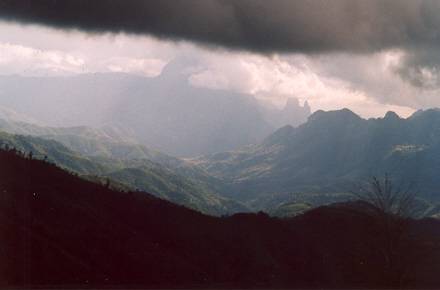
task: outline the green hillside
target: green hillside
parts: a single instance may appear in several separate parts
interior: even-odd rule
[[[239,211],[246,211],[245,207],[226,198],[220,196],[206,184],[201,181],[196,181],[176,173],[166,167],[147,159],[120,159],[101,156],[86,156],[65,146],[59,142],[39,137],[16,135],[0,132],[0,144],[27,153],[32,152],[34,159],[46,159],[72,172],[82,175],[87,179],[107,183],[107,179],[111,179],[110,184],[115,187],[140,190],[150,192],[160,197],[171,201],[209,214],[218,215],[228,214]],[[89,140],[84,137],[77,137],[77,141]]]

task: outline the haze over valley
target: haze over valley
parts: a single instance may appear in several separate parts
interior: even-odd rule
[[[64,0],[0,1],[0,262],[0,288],[247,289],[438,289],[440,285],[440,119],[439,3],[430,0],[372,1],[207,0],[115,1]]]
[[[128,138],[126,132],[109,126],[98,129],[84,126],[72,127],[48,127],[10,119],[0,121],[0,129],[5,132],[0,137],[1,143],[25,152],[32,151],[36,158],[45,158],[71,171],[100,182],[110,182],[115,188],[147,191],[158,196],[205,213],[217,215],[263,210],[269,213],[291,202],[308,203],[308,208],[337,201],[345,201],[353,198],[350,193],[359,181],[368,176],[380,176],[392,172],[395,182],[410,184],[416,188],[421,199],[430,207],[438,202],[436,168],[440,137],[437,127],[440,123],[440,111],[435,109],[417,112],[405,119],[390,111],[382,118],[364,119],[347,109],[326,112],[318,111],[311,115],[307,122],[296,127],[287,124],[257,143],[240,147],[234,150],[214,153],[188,158],[177,158],[137,143],[136,137]]]
[[[296,125],[305,122],[310,113],[310,106],[301,106],[295,97],[289,98],[284,107],[280,109],[266,102],[259,101],[250,95],[221,90],[198,88],[191,86],[188,82],[188,76],[184,72],[185,67],[178,59],[167,64],[159,76],[154,78],[147,78],[127,74],[113,73],[86,74],[68,77],[24,77],[15,75],[0,77],[1,95],[0,106],[24,116],[24,120],[31,118],[49,126],[68,126],[113,127],[126,132],[127,136],[133,138],[138,142],[167,153],[179,156],[193,156],[235,149],[248,144],[257,143],[280,126],[289,124]]]

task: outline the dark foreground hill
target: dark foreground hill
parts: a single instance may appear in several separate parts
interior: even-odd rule
[[[439,240],[440,234],[440,223],[434,220],[412,221],[410,234],[404,242],[392,249],[394,259],[386,262],[383,253],[383,234],[376,225],[375,219],[365,213],[363,204],[342,204],[315,209],[293,219],[275,219],[263,214],[240,214],[223,218],[210,217],[156,198],[144,192],[118,192],[81,179],[43,161],[27,159],[12,152],[0,150],[0,287],[76,287],[197,288],[342,288],[399,287],[438,288],[440,284],[438,273],[440,266]]]

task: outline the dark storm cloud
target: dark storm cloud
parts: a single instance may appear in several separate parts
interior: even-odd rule
[[[92,32],[123,32],[152,35],[177,40],[187,40],[199,43],[267,53],[274,52],[320,52],[335,51],[368,52],[387,48],[400,47],[411,49],[422,47],[437,47],[439,43],[440,19],[438,15],[440,11],[440,1],[403,0],[393,1],[366,0],[362,1],[346,0],[326,1],[322,0],[304,1],[276,0],[241,0],[237,1],[219,0],[162,0],[158,1],[120,0],[0,0],[0,17],[9,20],[30,23],[38,23],[63,28],[74,28]]]
[[[262,53],[285,52],[318,53],[338,52],[359,53],[369,53],[397,47],[406,53],[401,62],[394,70],[401,78],[414,86],[426,89],[436,89],[440,87],[440,58],[438,52],[440,44],[440,0],[312,0],[308,1],[280,0],[107,0],[0,0],[0,19],[28,23],[37,23],[64,29],[77,29],[92,33],[121,32],[150,35],[173,40],[186,40],[205,45],[216,46]]]
[[[409,51],[402,60],[394,69],[399,76],[413,85],[413,86],[425,89],[438,89],[440,86],[440,54],[438,49],[423,49],[425,50]]]

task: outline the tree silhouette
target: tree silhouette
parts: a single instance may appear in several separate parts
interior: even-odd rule
[[[413,191],[412,186],[396,186],[391,178],[387,173],[381,178],[374,176],[365,182],[360,184],[356,190],[352,192],[356,197],[370,205],[377,215],[385,217],[385,216],[396,219],[404,220],[418,217],[416,197],[416,193]]]
[[[372,218],[376,232],[376,243],[374,246],[380,253],[383,258],[383,279],[387,281],[390,287],[403,287],[408,280],[408,276],[416,263],[419,257],[416,253],[417,243],[411,239],[411,231],[410,227],[412,219],[419,217],[417,206],[416,193],[413,191],[411,186],[397,186],[387,173],[381,178],[374,176],[359,185],[357,189],[352,192],[356,197],[367,205],[367,212]]]

